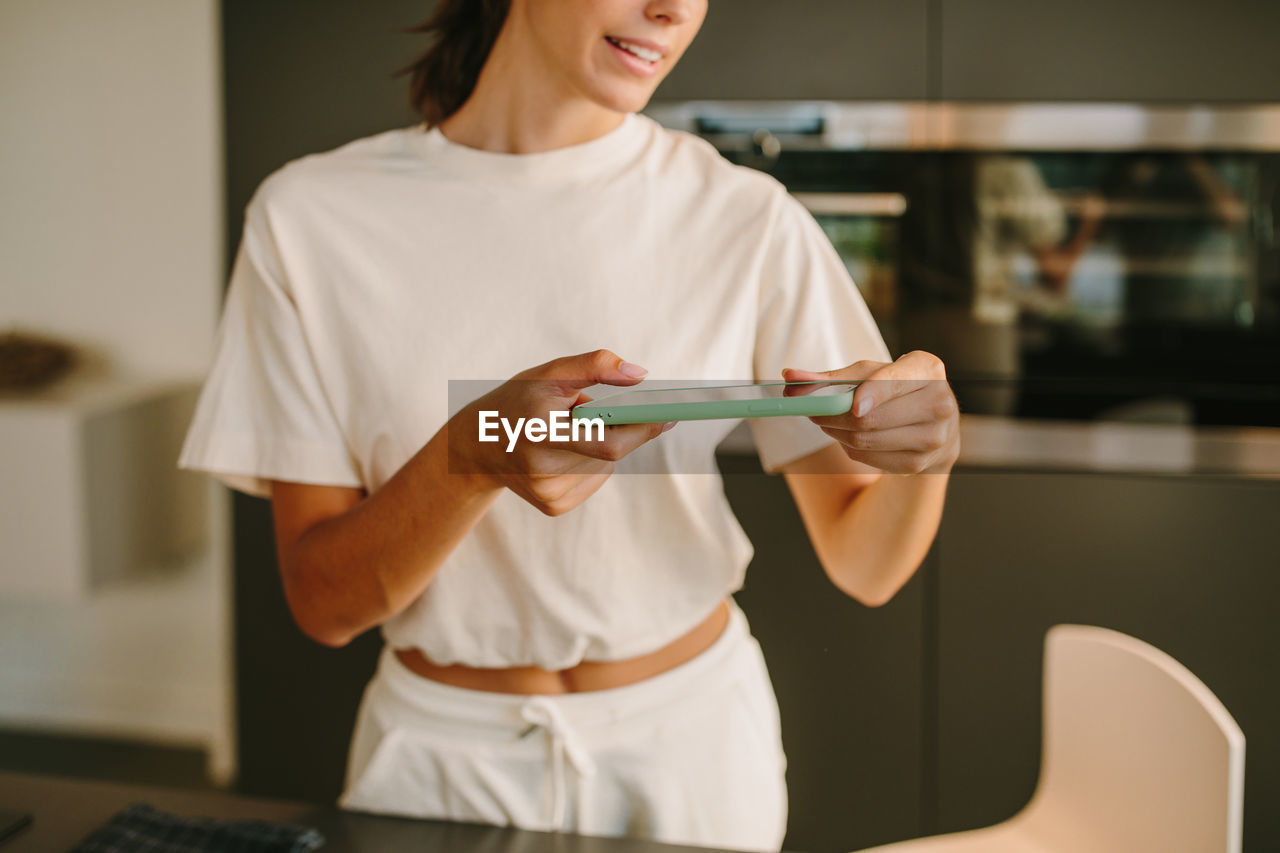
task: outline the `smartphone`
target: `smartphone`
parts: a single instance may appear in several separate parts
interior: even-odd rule
[[[729,419],[786,416],[815,416],[840,414],[849,411],[857,383],[816,381],[812,382],[784,382],[672,388],[634,388],[607,395],[574,407],[571,417],[576,420],[602,419],[606,425],[713,419]]]

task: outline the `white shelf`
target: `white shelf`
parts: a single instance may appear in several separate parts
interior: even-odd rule
[[[0,541],[4,542],[0,595],[40,599],[81,600],[113,581],[155,571],[199,550],[207,538],[207,492],[196,475],[177,470],[176,459],[199,386],[192,380],[69,379],[37,394],[0,396],[0,476],[6,487],[0,491]]]

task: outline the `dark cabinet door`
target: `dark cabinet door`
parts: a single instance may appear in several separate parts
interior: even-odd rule
[[[407,82],[393,73],[425,47],[424,37],[402,34],[401,29],[426,19],[435,3],[415,0],[383,0],[363,4],[330,0],[278,0],[268,5],[247,0],[226,0],[222,5],[226,133],[229,259],[240,241],[243,208],[261,179],[288,160],[345,143],[356,137],[418,121],[408,107]],[[294,624],[285,601],[276,562],[269,502],[237,494],[234,503],[235,652],[238,747],[238,790],[249,794],[332,802],[341,789],[349,737],[364,684],[371,678],[382,641],[374,630],[342,649],[326,649],[305,638]]]
[[[335,802],[342,787],[349,741],[364,686],[373,675],[382,643],[378,631],[369,631],[342,649],[325,648],[306,638],[294,623],[285,599],[276,561],[270,502],[236,493],[234,497],[234,634],[236,679],[237,791],[248,795],[295,799],[328,804]]]
[[[1280,98],[1280,52],[1275,49],[1276,33],[1280,32],[1280,4],[1272,0],[1079,0],[935,0],[938,14],[940,89],[935,96],[948,100],[1068,100],[1185,102],[1271,101]]]
[[[924,741],[929,686],[923,669],[928,565],[885,606],[871,610],[842,594],[824,575],[783,477],[764,475],[756,458],[725,454],[719,458],[728,499],[756,549],[743,590],[736,595],[764,652],[780,707],[784,745],[788,756],[789,824],[784,846],[788,850],[845,851],[906,839],[925,833],[922,768],[929,759]]]
[[[782,4],[773,0],[712,0],[703,28],[678,66],[656,92],[657,100],[718,99],[923,99],[927,97],[926,0],[794,0]]]
[[[1218,696],[1246,736],[1244,850],[1272,849],[1280,835],[1280,815],[1272,806],[1280,797],[1280,733],[1275,724],[1280,706],[1280,629],[1275,618],[1280,582],[1276,569],[1280,545],[1280,483],[1092,474],[1002,473],[968,470],[953,475],[939,542],[938,703],[938,830],[953,831],[1001,822],[1019,809],[1033,792],[1039,767],[1042,657],[1045,632],[1058,623],[1092,624],[1123,631],[1164,650],[1191,670]]]
[[[409,79],[396,73],[419,55],[429,43],[425,36],[407,34],[403,30],[425,20],[434,9],[435,0],[377,0],[355,4],[346,0],[277,0],[268,4],[247,0],[222,0],[222,19],[228,236],[233,250],[240,237],[243,210],[260,181],[289,160],[342,145],[356,138],[422,120],[409,108]]]

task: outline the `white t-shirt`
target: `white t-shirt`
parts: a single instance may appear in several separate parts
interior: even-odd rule
[[[889,360],[882,340],[844,265],[815,221],[772,177],[727,163],[708,143],[631,114],[614,132],[584,144],[531,155],[498,154],[460,146],[420,126],[390,131],[290,163],[263,182],[250,204],[217,338],[215,357],[181,456],[181,466],[211,472],[234,488],[265,497],[269,479],[378,489],[447,422],[451,380],[501,380],[554,358],[604,348],[649,369],[648,385],[664,380],[724,382],[779,381],[781,368],[832,369],[860,359]],[[625,459],[598,492],[564,516],[547,517],[507,490],[443,564],[423,595],[382,627],[386,640],[395,647],[417,646],[436,663],[491,667],[532,665],[561,670],[585,660],[621,660],[657,649],[689,630],[741,583],[753,549],[728,507],[712,453],[734,421],[684,422]],[[772,471],[831,442],[804,417],[751,421],[763,464]]]

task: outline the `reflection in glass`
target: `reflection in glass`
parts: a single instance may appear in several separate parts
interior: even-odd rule
[[[943,357],[964,410],[1034,417],[1094,418],[1142,400],[1173,399],[1200,424],[1280,424],[1280,247],[1276,234],[1280,208],[1280,155],[1266,150],[849,150],[787,147],[767,169],[811,209],[845,261],[894,354],[924,348]]]

